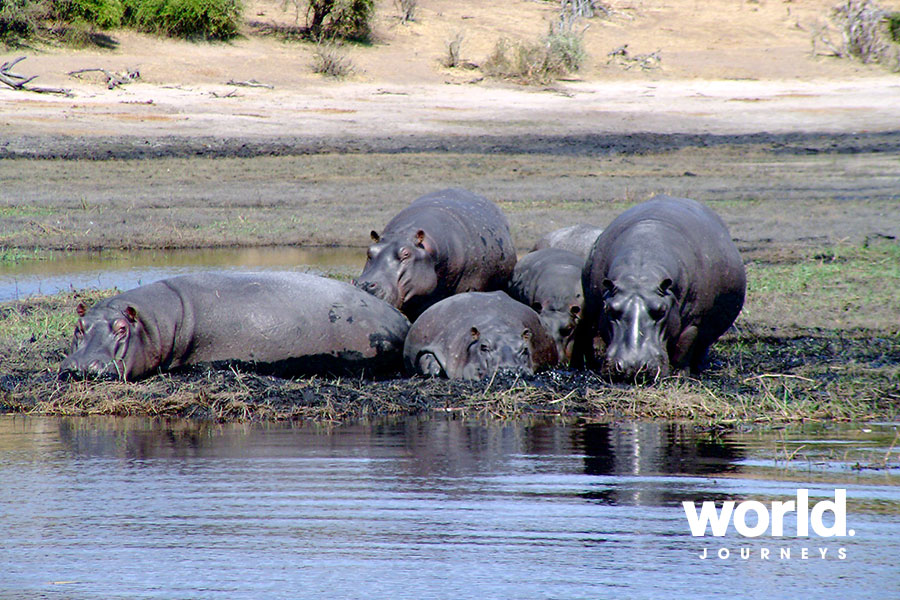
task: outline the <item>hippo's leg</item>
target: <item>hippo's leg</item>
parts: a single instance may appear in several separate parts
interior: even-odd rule
[[[681,333],[671,352],[669,359],[672,366],[677,369],[681,369],[689,366],[693,372],[694,368],[697,336],[699,331],[695,325],[691,325],[684,329]]]
[[[444,371],[440,363],[432,352],[422,352],[417,358],[416,364],[418,372],[427,376],[438,377],[442,375]]]

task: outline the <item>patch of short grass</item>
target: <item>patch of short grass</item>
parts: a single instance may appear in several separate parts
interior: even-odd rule
[[[900,244],[886,240],[870,244],[839,246],[813,252],[795,262],[784,264],[771,264],[753,261],[747,264],[748,284],[748,297],[743,317],[761,323],[807,327],[886,329],[891,335],[900,335],[900,293]]]
[[[47,260],[52,258],[52,252],[38,249],[24,249],[13,247],[0,246],[0,267],[35,260]]]

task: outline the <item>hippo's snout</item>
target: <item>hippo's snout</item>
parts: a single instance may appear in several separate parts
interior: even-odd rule
[[[112,381],[120,379],[121,375],[115,364],[111,362],[103,362],[99,360],[95,360],[91,361],[85,365],[67,358],[61,365],[58,374],[59,379],[65,381],[75,379],[81,380],[88,379],[93,379],[107,381]]]
[[[659,352],[648,356],[624,356],[620,354],[612,353],[608,354],[604,366],[604,372],[610,379],[637,382],[651,382],[667,376],[669,372],[669,364],[668,357],[663,353]]]

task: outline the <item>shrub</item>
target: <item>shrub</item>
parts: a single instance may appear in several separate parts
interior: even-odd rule
[[[418,5],[417,0],[394,0],[400,12],[400,20],[404,23],[412,21],[415,21],[415,15]]]
[[[334,78],[342,78],[348,76],[354,72],[354,68],[352,62],[345,53],[340,45],[333,42],[324,40],[317,43],[313,56],[313,71]]]
[[[229,39],[237,34],[243,8],[240,0],[125,0],[125,22],[139,30],[177,37],[211,39]]]
[[[892,13],[887,16],[888,31],[891,41],[895,43],[900,43],[900,13]]]
[[[371,34],[371,28],[374,15],[374,0],[310,0],[307,14],[310,31],[313,37],[317,39],[327,38],[339,38],[361,40],[367,40]]]
[[[461,55],[461,48],[464,38],[464,34],[461,32],[457,32],[455,36],[446,42],[447,50],[447,55],[443,61],[444,67],[453,68],[460,66],[462,62]]]
[[[813,51],[817,41],[823,42],[836,56],[853,58],[865,63],[879,63],[895,71],[900,70],[900,50],[894,44],[896,28],[891,14],[881,8],[871,0],[844,0],[833,8],[831,16],[831,27],[824,25],[813,34]],[[842,41],[835,43],[830,36],[835,28]]]
[[[104,29],[121,26],[124,10],[123,0],[57,0],[52,3],[54,17],[69,22],[84,22]]]
[[[493,77],[518,80],[530,84],[545,84],[578,70],[582,65],[586,57],[582,37],[572,31],[570,22],[562,21],[552,26],[547,36],[536,42],[518,42],[512,45],[505,37],[498,41],[492,53],[485,62],[482,68],[486,75]]]
[[[18,44],[35,36],[42,21],[48,17],[50,12],[50,3],[45,0],[38,1],[32,0],[0,0],[0,42],[13,45]]]

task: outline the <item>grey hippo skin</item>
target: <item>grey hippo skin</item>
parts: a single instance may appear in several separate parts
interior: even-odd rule
[[[744,265],[725,224],[712,210],[693,200],[660,195],[628,210],[613,221],[598,238],[584,267],[583,275],[586,309],[583,323],[589,366],[600,366],[609,376],[635,380],[653,379],[670,374],[671,369],[689,369],[696,374],[703,367],[709,346],[732,325],[743,305],[746,286]]]
[[[275,272],[236,274],[209,273],[180,276],[136,288],[95,304],[89,311],[81,305],[71,352],[60,366],[60,374],[131,380],[184,365],[220,361],[238,362],[260,371],[281,374],[340,373],[346,372],[372,374],[398,371],[402,366],[402,348],[410,323],[396,309],[349,284],[308,274]]]
[[[586,259],[598,236],[602,233],[603,229],[587,224],[578,224],[555,230],[543,236],[533,247],[533,251],[549,248],[555,248],[568,251],[580,256],[582,261]]]
[[[422,196],[391,219],[380,236],[373,230],[372,237],[375,243],[368,250],[367,261],[356,285],[393,305],[413,319],[434,303],[454,294],[471,291],[504,290],[516,261],[516,253],[511,238],[507,219],[496,206],[485,198],[461,189],[448,189]]]
[[[584,299],[581,282],[584,259],[569,251],[553,248],[546,248],[529,253],[517,262],[507,291],[511,297],[529,306],[538,313],[545,328],[554,340],[561,363],[572,364],[573,360],[576,328],[581,319],[584,308]]]
[[[404,347],[404,363],[408,373],[432,376],[443,376],[453,379],[482,379],[502,368],[529,374],[557,364],[557,354],[553,341],[544,329],[537,314],[530,308],[514,300],[503,292],[471,292],[453,296],[430,307],[412,325]]]

